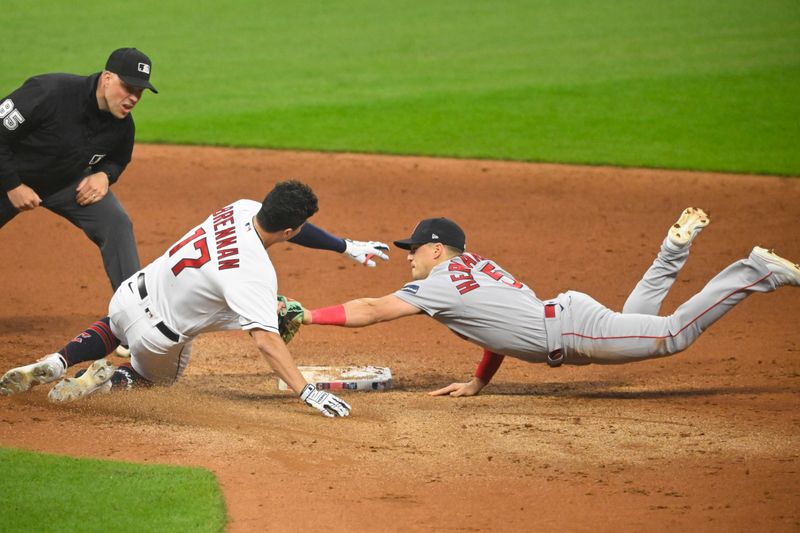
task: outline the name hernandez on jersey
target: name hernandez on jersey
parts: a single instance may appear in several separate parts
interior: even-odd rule
[[[201,224],[194,228],[145,270],[149,287],[152,283],[161,315],[166,323],[182,334],[192,337],[203,332],[236,329],[261,329],[278,332],[276,307],[277,289],[277,278],[269,257],[254,227],[253,218],[261,207],[260,203],[250,200],[239,200],[213,213]]]
[[[523,284],[517,281],[507,273],[501,270],[493,263],[487,259],[476,254],[469,253],[465,253],[460,256],[452,259],[448,264],[448,272],[455,272],[450,275],[450,280],[455,283],[459,294],[463,295],[473,290],[480,288],[480,284],[475,279],[471,271],[479,262],[486,262],[479,270],[481,273],[485,274],[496,281],[500,281],[514,288],[522,288]]]
[[[546,337],[544,331],[543,305],[533,291],[491,260],[474,253],[464,253],[433,268],[427,278],[410,282],[393,295],[416,307],[452,330],[456,335],[492,351],[532,361],[538,361],[542,353],[546,354]]]

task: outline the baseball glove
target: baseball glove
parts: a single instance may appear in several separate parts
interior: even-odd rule
[[[299,330],[302,324],[304,314],[304,310],[300,302],[278,295],[278,318],[279,332],[283,341],[287,344],[292,340]]]

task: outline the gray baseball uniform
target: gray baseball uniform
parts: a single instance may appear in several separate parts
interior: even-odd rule
[[[774,291],[779,283],[764,263],[752,255],[731,265],[715,277],[698,293],[683,304],[669,317],[656,316],[665,296],[688,257],[689,247],[677,252],[668,246],[666,239],[656,259],[628,298],[622,313],[614,312],[579,291],[567,291],[548,301],[541,301],[533,291],[490,260],[471,253],[466,253],[436,266],[426,279],[410,282],[395,293],[398,298],[418,308],[445,325],[458,335],[493,352],[532,362],[546,362],[549,355],[551,364],[615,364],[671,355],[686,349],[700,334],[751,293]]]

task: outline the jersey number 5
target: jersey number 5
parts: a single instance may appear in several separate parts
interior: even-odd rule
[[[4,126],[9,130],[14,130],[26,120],[15,106],[14,102],[10,99],[5,99],[0,105],[0,119],[2,119]]]
[[[506,273],[498,269],[490,261],[480,269],[480,271],[495,280],[514,288],[520,288],[524,285],[510,276]]]
[[[193,241],[194,248],[200,252],[200,256],[196,258],[184,258],[177,262],[171,269],[174,275],[177,276],[186,268],[200,268],[205,264],[210,261],[210,255],[208,247],[207,238],[203,228],[197,228],[195,232],[179,242],[169,250],[169,256],[171,257],[182,248]]]

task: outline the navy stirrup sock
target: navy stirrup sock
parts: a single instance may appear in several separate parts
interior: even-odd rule
[[[96,322],[91,326],[74,338],[58,352],[66,361],[68,366],[72,366],[81,362],[101,359],[115,350],[120,343],[119,339],[116,338],[111,331],[109,323],[109,317],[104,317]]]

